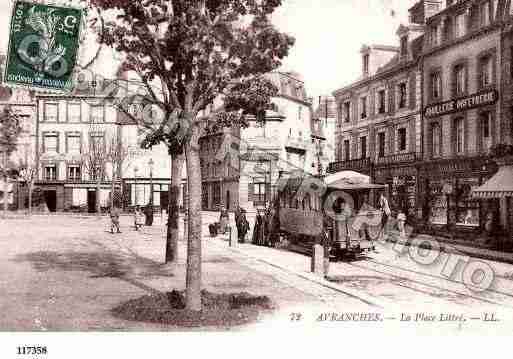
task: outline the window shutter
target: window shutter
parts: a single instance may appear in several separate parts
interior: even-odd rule
[[[395,108],[395,83],[393,82],[389,84],[388,91],[388,113],[393,113]]]
[[[432,122],[429,126],[428,136],[427,141],[427,151],[430,157],[434,156],[433,155],[433,138],[434,132],[433,125]]]
[[[463,121],[463,125],[464,147],[464,152],[466,155],[469,151],[469,145],[468,126],[468,122],[466,118],[463,118],[462,121]]]
[[[483,139],[483,121],[484,119],[483,114],[479,114],[477,119],[476,126],[477,139],[476,141],[477,151],[480,152],[484,152]]]
[[[417,74],[413,73],[410,75],[409,84],[409,99],[410,109],[415,109],[416,105],[416,75]]]
[[[450,135],[451,141],[451,150],[453,154],[457,154],[457,137],[456,120],[458,119],[452,119],[451,123],[450,121],[451,130],[450,128],[451,137]]]

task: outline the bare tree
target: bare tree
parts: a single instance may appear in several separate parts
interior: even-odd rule
[[[122,174],[127,168],[135,157],[130,151],[128,144],[124,143],[121,136],[118,131],[115,136],[109,136],[106,141],[106,153],[108,161],[111,165],[111,188],[110,205],[112,209],[115,205],[114,201],[115,187],[116,181],[121,181],[122,177]]]

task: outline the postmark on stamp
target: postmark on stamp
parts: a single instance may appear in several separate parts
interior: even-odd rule
[[[4,82],[14,85],[42,88],[59,91],[70,91],[73,87],[73,70],[77,61],[83,9],[33,3],[26,1],[17,1],[13,8],[9,38],[8,56],[4,76]]]

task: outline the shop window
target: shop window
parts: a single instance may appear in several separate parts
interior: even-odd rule
[[[213,204],[215,208],[218,208],[221,204],[221,188],[219,183],[214,183],[213,186]]]
[[[386,112],[385,102],[386,100],[386,94],[385,90],[381,90],[379,91],[378,92],[378,102],[377,100],[378,107],[377,112],[378,114],[382,114]]]
[[[208,184],[204,183],[202,185],[202,205],[203,209],[208,209],[209,205],[208,202],[208,194],[209,196],[208,189]]]
[[[457,38],[462,37],[467,34],[466,33],[466,15],[463,13],[461,13],[455,16],[455,37]]]
[[[464,122],[464,118],[458,118],[454,120],[455,139],[456,153],[459,154],[463,154],[465,150],[465,143]]]
[[[429,211],[429,222],[432,224],[445,225],[447,224],[448,210],[448,197],[446,193],[446,189],[453,185],[447,181],[434,181],[429,184],[429,201],[428,205]]]
[[[490,23],[490,1],[486,1],[479,5],[480,22],[480,26],[485,27],[483,26],[488,26]]]
[[[57,178],[57,166],[55,165],[48,165],[44,167],[44,179],[47,181],[56,180]]]
[[[472,226],[475,227],[479,226],[479,208],[480,202],[472,197],[472,190],[479,186],[479,180],[475,178],[473,179],[468,179],[462,180],[457,184],[455,192],[456,206],[456,225]]]
[[[492,121],[492,117],[490,112],[485,112],[480,115],[481,137],[482,152],[488,152],[492,146],[492,135],[491,131]]]
[[[350,159],[350,141],[348,140],[344,140],[344,157],[345,161],[349,161]]]
[[[441,155],[441,144],[442,146],[441,139],[441,128],[439,124],[435,123],[431,125],[431,138],[432,148],[431,153],[432,157],[440,157]]]
[[[441,77],[440,73],[436,72],[436,73],[431,74],[431,94],[433,99],[437,99],[441,97],[442,92],[442,88]]]
[[[379,134],[378,132],[378,157],[381,158],[385,157],[386,141],[385,143],[386,137],[384,132],[380,132]]]
[[[406,151],[407,147],[407,133],[406,128],[402,128],[398,129],[398,150],[399,152]]]
[[[454,90],[456,95],[461,95],[465,93],[466,91],[466,74],[465,67],[462,65],[457,65],[454,69],[454,78],[455,86]]]
[[[483,58],[482,58],[480,62],[480,87],[484,87],[488,86],[492,84],[492,69],[493,65],[491,56],[487,56]]]
[[[73,181],[80,181],[81,179],[81,169],[79,165],[69,165],[68,168],[68,180]]]
[[[399,108],[404,108],[406,107],[407,99],[407,88],[406,83],[400,83],[398,87],[399,98],[398,105]]]
[[[363,159],[367,158],[367,138],[368,137],[364,136],[360,138],[360,158]]]

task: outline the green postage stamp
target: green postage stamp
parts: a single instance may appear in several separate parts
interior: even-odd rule
[[[14,5],[11,21],[8,54],[4,77],[4,82],[15,85],[50,89],[60,91],[70,91],[73,86],[73,72],[78,55],[80,34],[83,9],[33,3],[26,1],[17,1]]]

